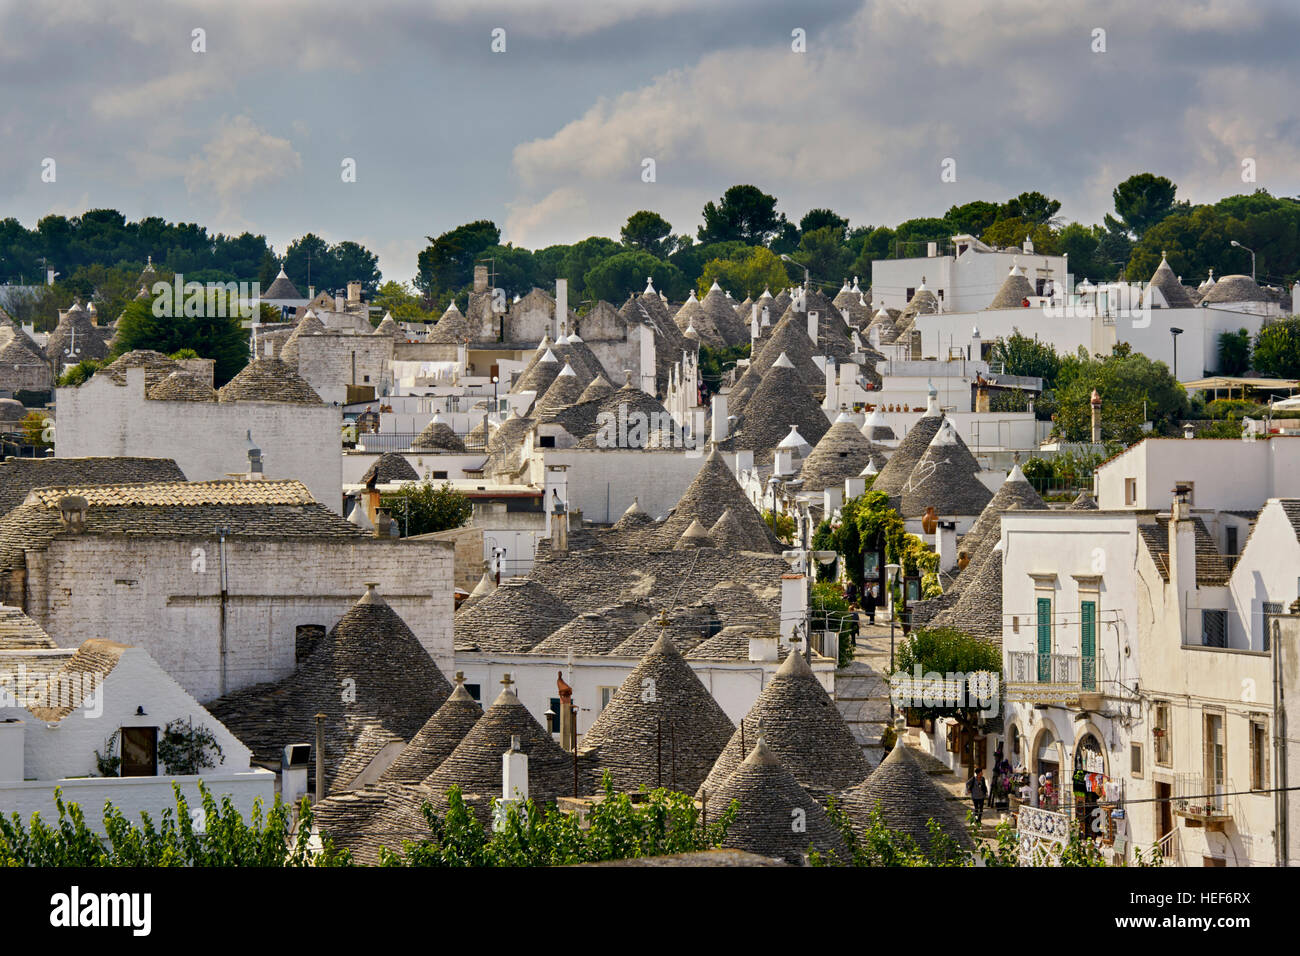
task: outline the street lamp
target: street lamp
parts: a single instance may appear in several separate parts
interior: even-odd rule
[[[807,266],[800,263],[787,254],[781,254],[780,259],[795,265],[803,269],[805,277],[804,285],[805,289],[810,288],[810,274]]]
[[[1173,367],[1172,371],[1175,381],[1178,381],[1177,372],[1177,337],[1183,333],[1183,329],[1176,327],[1171,327],[1170,330],[1173,341]]]
[[[1254,251],[1235,240],[1230,240],[1230,246],[1243,249],[1250,253],[1252,258],[1252,270],[1251,275],[1253,282],[1256,278],[1256,255]]]

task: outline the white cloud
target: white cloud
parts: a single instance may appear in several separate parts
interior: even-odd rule
[[[202,154],[191,157],[185,175],[186,188],[193,194],[212,193],[220,200],[222,215],[233,213],[235,203],[257,189],[280,180],[302,168],[301,158],[288,139],[274,136],[261,129],[248,116],[237,116],[232,120],[219,122],[212,138],[203,148]]]

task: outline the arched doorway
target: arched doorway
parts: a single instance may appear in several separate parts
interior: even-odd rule
[[[1071,782],[1076,818],[1083,834],[1098,835],[1102,832],[1101,814],[1097,810],[1098,805],[1104,797],[1106,780],[1108,780],[1106,756],[1098,735],[1093,729],[1086,729],[1079,738],[1074,751]]]
[[[1045,727],[1036,735],[1034,745],[1029,754],[1031,775],[1030,779],[1032,805],[1048,810],[1057,810],[1062,802],[1061,784],[1062,752],[1060,744],[1050,728]]]

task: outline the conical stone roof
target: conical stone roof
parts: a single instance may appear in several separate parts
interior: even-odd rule
[[[976,476],[981,468],[950,422],[945,418],[921,459],[917,463],[902,490],[900,513],[905,517],[916,517],[924,514],[927,507],[933,506],[939,515],[979,515],[990,502],[992,495],[987,488]]]
[[[749,324],[747,311],[743,320],[739,316],[733,302],[730,300],[715,281],[701,302],[702,309],[714,326],[727,346],[743,345],[749,341]]]
[[[750,745],[761,733],[768,747],[800,784],[819,802],[863,780],[870,771],[870,766],[847,723],[801,653],[789,653],[743,720],[744,732],[738,727],[701,786],[701,791],[716,792],[742,762]]]
[[[1001,516],[1014,505],[1025,510],[1045,510],[1047,506],[1025,477],[1020,467],[1017,463],[959,544],[959,550],[964,551],[974,560],[976,555],[983,556],[990,552],[1001,537]]]
[[[472,342],[478,339],[478,329],[475,322],[459,311],[454,299],[440,318],[429,330],[426,336],[426,342],[449,345],[461,345],[467,340]]]
[[[491,594],[469,608],[463,608],[455,615],[454,626],[455,645],[459,648],[476,648],[488,652],[524,653],[575,617],[574,610],[541,585],[525,578],[507,579]]]
[[[1153,275],[1147,288],[1144,292],[1142,304],[1145,306],[1167,308],[1193,308],[1196,304],[1176,276],[1162,253],[1162,260]],[[1159,291],[1160,295],[1156,296],[1151,293],[1153,289]]]
[[[411,444],[411,449],[415,451],[449,453],[465,453],[466,449],[462,440],[456,435],[451,427],[436,413],[434,417]]]
[[[628,601],[601,610],[579,614],[531,649],[530,653],[536,655],[565,655],[571,651],[579,656],[607,655],[636,629],[651,619],[652,608],[644,601]]]
[[[280,349],[279,358],[283,361],[296,367],[298,363],[299,347],[298,343],[301,336],[325,333],[326,327],[312,310],[308,309]]]
[[[370,587],[288,677],[278,682],[253,686],[227,695],[206,706],[260,759],[278,761],[285,742],[315,739],[315,713],[326,713],[326,769],[329,780],[346,784],[352,776],[342,770],[346,765],[359,773],[391,739],[410,740],[450,695],[452,688],[416,636],[389,605]]]
[[[285,403],[305,405],[323,405],[323,401],[293,367],[280,359],[260,357],[252,360],[232,379],[218,391],[218,400],[223,403],[244,401]]]
[[[384,484],[407,480],[418,480],[420,476],[404,456],[396,452],[387,452],[379,456],[361,478],[361,483],[367,485],[374,484]]]
[[[536,402],[534,413],[539,421],[544,421],[558,411],[577,403],[583,393],[583,384],[570,364],[566,363],[564,367],[544,393]]]
[[[890,753],[864,781],[844,793],[838,802],[857,829],[869,826],[871,813],[878,810],[890,830],[910,836],[922,850],[932,847],[928,823],[932,818],[940,825],[942,832],[967,850],[974,847],[954,801],[932,781],[911,750],[900,739]]]
[[[738,529],[727,533],[742,550],[770,553],[779,552],[781,547],[738,483],[718,450],[713,448],[691,484],[683,494],[672,514],[663,524],[656,536],[664,546],[672,546],[695,520],[710,529],[720,520],[725,512],[730,511]]]
[[[666,634],[660,637],[629,675],[582,739],[582,756],[590,760],[594,787],[608,770],[616,790],[624,792],[665,787],[689,794],[695,792],[731,735],[735,727]]]
[[[303,297],[284,271],[282,266],[277,276],[270,286],[261,294],[261,298],[268,301],[283,300],[301,300]]]
[[[1018,264],[1014,264],[989,306],[989,310],[1021,308],[1024,299],[1035,296],[1036,292]]]
[[[879,472],[872,486],[873,490],[884,492],[893,498],[900,495],[915,466],[926,453],[931,442],[945,419],[937,410],[937,405],[935,412],[921,417],[906,434],[885,465]]]
[[[803,483],[802,492],[818,492],[832,486],[842,486],[845,479],[858,476],[868,463],[875,462],[877,469],[885,467],[887,459],[884,451],[864,437],[861,431],[848,415],[841,415],[823,436],[803,463],[800,473]]]
[[[1085,489],[1081,491],[1071,504],[1067,508],[1068,511],[1079,511],[1098,510],[1098,505],[1090,491]]]
[[[598,375],[586,387],[581,394],[576,404],[594,401],[599,401],[616,391],[613,385],[602,375]]]
[[[447,699],[420,729],[380,778],[384,781],[418,784],[431,774],[454,750],[483,715],[482,709],[465,688],[463,673],[457,673],[455,688]]]
[[[732,448],[754,450],[757,458],[766,458],[789,434],[792,425],[809,444],[816,445],[829,429],[830,424],[816,399],[803,382],[791,363],[782,356],[769,370],[746,404],[741,423],[731,443]]]
[[[424,782],[443,799],[452,786],[459,786],[463,793],[495,797],[502,796],[503,774],[502,755],[510,749],[513,735],[520,738],[520,751],[528,755],[528,778],[529,796],[537,805],[544,805],[560,796],[573,795],[573,777],[572,758],[556,744],[551,734],[534,719],[510,687],[506,687],[450,754]]]
[[[738,813],[728,831],[722,846],[775,858],[797,865],[803,862],[810,850],[825,854],[833,853],[842,861],[848,862],[848,851],[838,830],[821,807],[796,780],[760,737],[749,755],[716,791],[708,794],[709,813],[715,819],[734,801],[739,803]]]

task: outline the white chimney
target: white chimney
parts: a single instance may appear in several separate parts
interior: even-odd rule
[[[937,257],[938,253],[938,246],[937,242],[932,241],[927,243],[927,257]]]
[[[1191,604],[1191,593],[1197,589],[1196,572],[1196,548],[1195,525],[1191,512],[1189,497],[1186,487],[1179,485],[1175,490],[1168,530],[1170,585],[1176,600],[1180,624],[1187,629],[1186,639],[1191,640],[1198,630],[1200,622],[1192,620],[1189,611]]]
[[[291,806],[297,804],[308,791],[308,772],[311,765],[311,745],[306,743],[285,745],[282,752],[281,779],[281,797],[284,803]]]
[[[0,719],[0,783],[22,782],[24,778],[24,750],[25,726],[22,720],[15,718]]]
[[[860,476],[853,476],[845,479],[845,483],[844,492],[846,500],[850,500],[863,494],[866,489],[866,481],[864,477]]]
[[[340,295],[335,295],[334,297],[335,311],[340,313],[345,311],[346,301],[345,297]]]
[[[736,452],[736,473],[739,474],[746,471],[752,471],[754,466],[752,450],[740,450]]]
[[[802,573],[792,572],[782,575],[781,588],[781,608],[780,629],[782,641],[787,644],[794,640],[797,626],[801,648],[806,646],[808,615],[808,601],[806,575]]]
[[[555,329],[557,337],[563,326],[567,325],[567,315],[568,311],[567,298],[567,278],[556,278],[555,309]]]
[[[361,300],[361,294],[362,284],[358,281],[352,281],[347,284],[347,300],[349,304],[359,305]]]
[[[819,313],[816,311],[810,311],[807,315],[807,328],[809,337],[814,347],[818,344],[819,338]]]
[[[938,567],[941,572],[950,571],[957,563],[957,540],[956,525],[954,521],[941,521],[937,522],[934,547],[939,559]]]
[[[785,476],[793,474],[793,452],[789,449],[779,449],[775,452],[774,459],[774,463],[773,474]]]
[[[502,755],[503,777],[503,788],[502,797],[503,801],[524,801],[528,799],[529,789],[528,755],[520,750],[520,736],[512,735],[510,749]]]
[[[726,395],[720,394],[714,394],[711,398],[711,441],[720,442],[726,439],[729,433],[728,410],[728,399]]]
[[[749,639],[749,661],[754,662],[766,662],[777,661],[779,657],[778,635],[768,635],[751,632]]]
[[[759,307],[756,303],[751,306],[751,321],[750,325],[751,333],[751,340],[757,340],[760,336],[760,328]],[[1300,283],[1298,283],[1298,288],[1300,288]]]
[[[828,487],[823,490],[824,500],[824,514],[828,519],[842,506],[844,491],[839,486]]]

